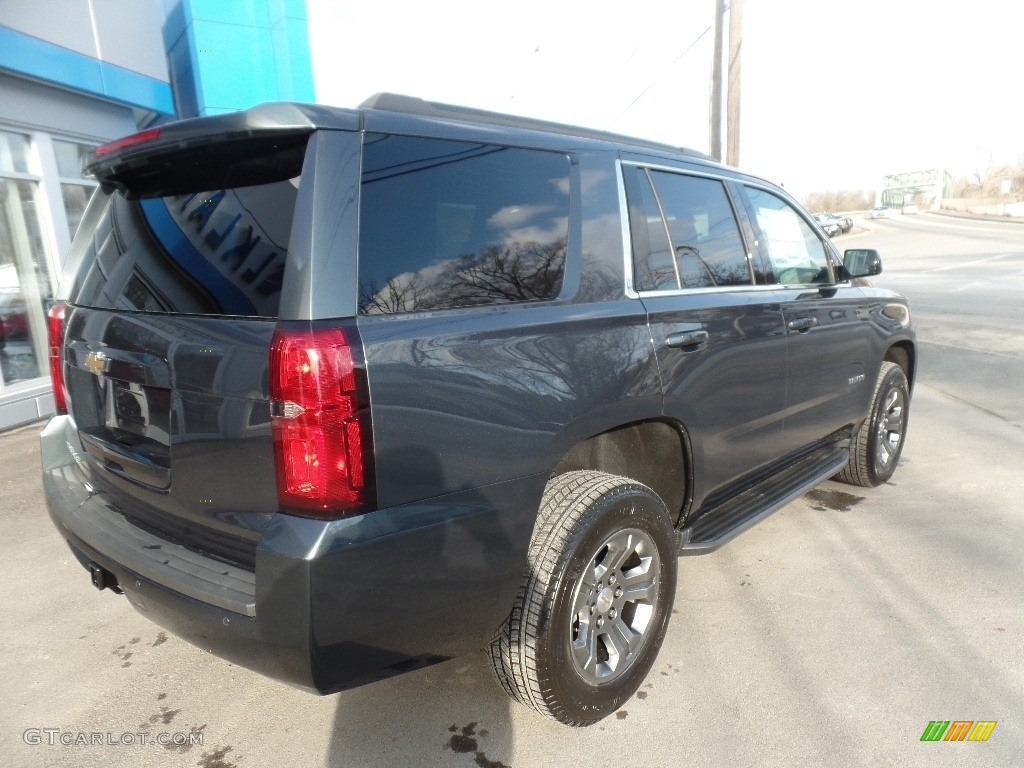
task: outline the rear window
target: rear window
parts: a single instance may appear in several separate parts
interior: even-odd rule
[[[167,196],[132,199],[120,191],[96,193],[106,197],[103,213],[94,229],[78,233],[89,241],[69,296],[76,305],[105,309],[193,315],[224,315],[277,318],[301,165],[287,169],[275,168],[267,183],[191,191]],[[225,164],[223,179],[231,178],[233,165]],[[210,182],[211,171],[205,168],[203,181]],[[292,178],[279,178],[283,171],[295,174]]]
[[[380,314],[553,299],[560,293],[564,271],[569,217],[569,161],[565,154],[476,143],[368,134],[364,146],[360,212],[359,277],[359,313]]]

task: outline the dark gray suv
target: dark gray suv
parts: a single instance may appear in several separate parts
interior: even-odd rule
[[[51,517],[98,588],[123,593],[142,614],[208,651],[294,685],[326,694],[486,647],[499,681],[513,698],[569,725],[593,724],[635,692],[652,665],[672,612],[678,555],[709,552],[828,477],[871,487],[891,477],[903,446],[916,353],[907,300],[866,281],[882,268],[874,250],[838,252],[810,216],[781,189],[689,151],[603,133],[381,94],[354,111],[285,103],[158,127],[95,149],[86,167],[101,182],[74,243],[61,292],[50,313],[50,365],[59,412],[42,434],[43,477]]]

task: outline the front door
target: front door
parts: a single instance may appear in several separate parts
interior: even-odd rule
[[[846,283],[836,283],[828,255],[830,248],[797,209],[778,194],[756,187],[746,185],[743,189],[751,208],[758,241],[778,285],[789,345],[789,374],[787,388],[785,431],[787,448],[795,450],[806,446],[864,417],[873,382],[868,380],[866,364],[870,350],[868,303],[861,290]]]

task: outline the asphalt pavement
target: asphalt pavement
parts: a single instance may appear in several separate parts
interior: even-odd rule
[[[235,667],[163,632],[110,592],[98,593],[52,527],[42,502],[36,425],[0,436],[2,614],[6,620],[0,666],[0,764],[6,766],[251,768],[257,766],[478,766],[496,768],[593,764],[643,766],[1020,766],[1024,760],[1024,519],[1024,406],[1021,401],[1024,359],[1024,228],[923,215],[864,222],[862,231],[836,239],[840,247],[877,247],[886,269],[877,282],[909,293],[922,344],[904,461],[890,484],[870,490],[828,482],[711,555],[681,559],[675,613],[659,658],[640,692],[612,717],[589,729],[566,729],[508,701],[478,654],[339,695],[319,699]],[[922,733],[931,720],[997,721],[986,742],[921,742]]]

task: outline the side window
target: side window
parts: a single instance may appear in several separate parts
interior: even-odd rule
[[[766,249],[776,281],[781,284],[799,285],[804,284],[827,284],[832,282],[826,247],[807,223],[790,204],[774,194],[754,187],[744,187],[754,212],[757,225],[761,232],[762,244]]]
[[[733,210],[722,182],[707,178],[652,170],[651,175],[663,210],[676,257],[682,288],[694,288],[753,284],[753,277]]]
[[[628,197],[634,261],[634,287],[639,291],[662,290],[674,290],[680,287],[679,277],[661,210],[652,188],[647,170],[633,166],[623,166],[624,179]]]
[[[359,313],[382,314],[557,298],[562,286],[568,230],[570,181],[568,158],[562,154],[481,144],[388,135],[367,134],[364,145],[360,213],[359,270]]]
[[[752,275],[733,211],[722,183],[713,179],[625,166],[624,171],[629,202],[634,254],[634,284],[639,291],[752,284]]]

